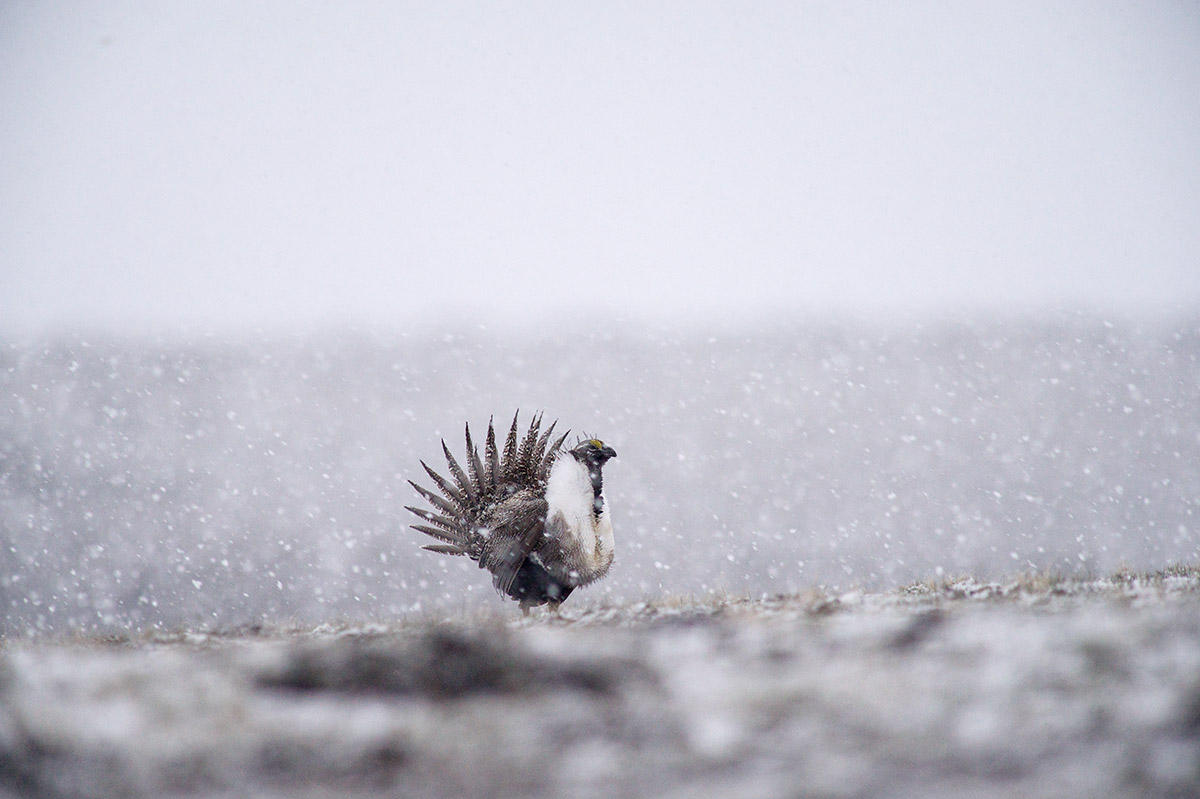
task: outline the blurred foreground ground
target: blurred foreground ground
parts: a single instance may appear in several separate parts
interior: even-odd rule
[[[739,797],[1179,797],[1200,795],[1200,570],[1176,568],[1164,573],[1089,581],[1034,577],[1001,584],[963,580],[914,585],[883,594],[823,593],[765,599],[669,600],[519,616],[514,612],[401,622],[387,626],[132,636],[109,639],[8,639],[0,663],[0,795],[61,797],[176,796],[226,797],[447,796]]]

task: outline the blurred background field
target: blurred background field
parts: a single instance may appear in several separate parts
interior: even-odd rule
[[[507,424],[514,409],[539,411],[611,444],[619,452],[607,483],[617,527],[618,553],[613,575],[572,602],[630,601],[667,594],[775,594],[820,586],[884,588],[922,578],[971,574],[988,580],[1027,571],[1104,575],[1118,568],[1151,569],[1200,559],[1200,325],[1193,318],[1147,325],[1080,314],[935,324],[780,323],[751,330],[647,327],[561,336],[475,330],[442,335],[334,332],[270,340],[93,336],[29,339],[0,349],[0,586],[4,633],[390,618],[419,611],[501,604],[474,564],[419,551],[423,537],[407,528],[420,459],[437,463],[440,436],[460,452],[464,420],[482,434],[491,413]]]

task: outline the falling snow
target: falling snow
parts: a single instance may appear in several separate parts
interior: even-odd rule
[[[403,506],[415,498],[405,479],[420,476],[419,460],[440,457],[438,438],[460,447],[463,423],[541,409],[577,430],[600,435],[620,452],[607,481],[619,548],[611,578],[570,600],[585,604],[717,592],[761,596],[814,588],[875,590],[938,574],[997,578],[1025,571],[1102,574],[1123,566],[1149,570],[1200,558],[1200,323],[1150,325],[1066,315],[993,323],[786,325],[714,334],[661,327],[581,334],[574,339],[505,336],[485,330],[450,335],[332,334],[292,340],[167,340],[63,337],[7,344],[0,351],[0,592],[5,633],[226,627],[265,622],[318,623],[329,618],[386,619],[421,610],[503,605],[472,564],[423,553]]]

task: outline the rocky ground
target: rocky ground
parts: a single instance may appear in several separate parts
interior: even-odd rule
[[[153,797],[514,796],[553,797],[1185,797],[1200,796],[1200,570],[1180,569],[1086,581],[1033,577],[1002,584],[963,579],[913,585],[887,593],[660,601],[620,607],[565,606],[561,615],[482,614],[381,625],[139,636],[80,640],[8,639],[0,661],[0,796]]]

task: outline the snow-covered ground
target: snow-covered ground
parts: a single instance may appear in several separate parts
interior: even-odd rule
[[[1003,584],[966,579],[918,584],[884,593],[813,593],[764,599],[675,599],[531,615],[480,611],[418,622],[285,631],[247,630],[231,634],[139,634],[107,639],[9,640],[0,659],[0,795],[63,797],[332,797],[337,796],[754,797],[1184,797],[1200,795],[1200,571],[1088,581],[1035,577]]]
[[[404,480],[421,476],[419,461],[440,458],[439,437],[460,448],[464,420],[481,430],[492,413],[505,424],[515,408],[539,410],[612,445],[620,455],[606,471],[618,553],[610,578],[573,596],[570,605],[627,604],[668,595],[776,594],[813,588],[877,590],[934,575],[974,574],[989,580],[1031,570],[1085,575],[1200,561],[1200,323],[1196,318],[1138,322],[1080,314],[941,323],[779,321],[756,328],[618,326],[520,334],[479,329],[445,335],[316,333],[305,337],[176,340],[74,334],[0,345],[0,634],[222,627],[254,623],[390,620],[415,613],[501,607],[487,579],[468,562],[422,552],[404,507],[418,498]]]

